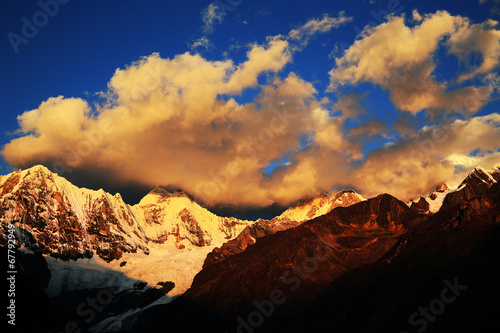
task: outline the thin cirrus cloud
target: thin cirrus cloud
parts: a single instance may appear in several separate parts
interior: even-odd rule
[[[12,166],[23,167],[39,163],[71,168],[73,175],[96,169],[106,170],[118,180],[148,185],[162,184],[180,187],[208,205],[226,204],[259,207],[275,203],[286,204],[335,186],[353,186],[366,196],[388,192],[402,199],[409,199],[446,180],[454,181],[463,175],[461,167],[466,162],[490,167],[498,162],[500,118],[498,114],[474,118],[474,109],[467,120],[451,120],[442,126],[429,126],[414,132],[407,117],[421,108],[445,107],[451,94],[427,72],[435,66],[432,55],[443,35],[463,34],[461,42],[468,40],[464,28],[485,39],[492,38],[484,26],[468,24],[464,18],[440,12],[424,16],[420,24],[411,31],[405,26],[403,18],[394,18],[366,32],[363,38],[355,42],[338,61],[331,73],[332,85],[341,85],[356,84],[363,81],[379,84],[390,91],[393,103],[404,112],[391,130],[400,132],[400,139],[365,155],[362,143],[376,134],[388,138],[389,126],[375,117],[350,128],[347,120],[358,120],[368,114],[363,105],[367,95],[362,93],[338,94],[335,104],[326,97],[320,98],[314,85],[293,72],[284,70],[309,37],[332,29],[349,20],[341,12],[336,18],[326,17],[313,20],[285,35],[268,37],[265,43],[250,45],[245,61],[237,64],[230,60],[208,60],[198,54],[183,53],[167,60],[155,54],[142,58],[124,69],[117,69],[103,94],[107,101],[93,108],[84,99],[57,97],[42,102],[39,107],[18,116],[20,136],[6,145],[1,153]],[[405,106],[396,95],[401,93],[394,85],[399,82],[402,90],[410,88],[407,76],[411,73],[423,85],[422,96]],[[260,92],[252,102],[239,102],[234,98],[250,88],[258,88]],[[285,159],[289,161],[268,175],[263,171],[271,162]],[[450,38],[452,52],[467,57],[467,50]],[[398,31],[403,46],[391,45],[388,36]],[[477,75],[488,75],[493,67],[480,65]],[[477,46],[478,52],[493,52],[489,47]],[[267,83],[259,84],[258,77],[268,74]],[[378,66],[364,67],[367,57]],[[405,54],[409,42],[419,44]],[[429,103],[429,97],[433,96],[442,102]],[[460,94],[467,94],[469,89],[482,89],[470,86]],[[380,53],[383,44],[390,52]],[[357,47],[362,40],[366,48]],[[400,56],[393,60],[391,52]]]
[[[201,47],[205,49],[208,49],[213,47],[213,43],[205,36],[202,36],[202,37],[198,39],[193,41],[189,46],[192,50],[194,50]]]
[[[203,31],[206,33],[212,33],[214,30],[214,26],[218,24],[222,23],[223,19],[226,14],[220,7],[213,3],[210,3],[207,8],[205,8],[202,12],[202,19],[204,24],[203,27]]]
[[[312,37],[318,33],[325,33],[329,31],[342,25],[352,21],[354,17],[345,16],[345,12],[342,11],[338,13],[337,17],[331,17],[326,14],[320,19],[312,19],[303,25],[291,30],[287,36],[292,40],[299,42],[300,47],[306,47]]]

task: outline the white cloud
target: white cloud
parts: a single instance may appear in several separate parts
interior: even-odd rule
[[[472,55],[479,54],[482,56],[482,62],[477,68],[473,68],[470,73],[465,73],[459,76],[458,80],[463,81],[468,80],[480,74],[486,74],[498,66],[500,57],[500,30],[494,29],[498,26],[498,22],[490,19],[481,24],[465,24],[458,29],[456,33],[452,34],[447,42],[449,49],[449,54],[453,54],[465,60]]]
[[[477,165],[478,160],[476,158],[462,154],[453,153],[445,158],[445,159],[454,166],[462,165],[466,166]]]
[[[117,69],[109,83],[108,102],[98,108],[95,115],[91,115],[88,103],[83,99],[52,98],[41,104],[37,109],[26,112],[19,117],[21,137],[13,140],[1,152],[9,162],[17,166],[53,161],[71,166],[75,174],[97,166],[110,171],[117,179],[145,184],[168,184],[182,188],[208,203],[229,203],[247,205],[266,205],[274,202],[287,203],[323,186],[319,178],[328,173],[326,167],[322,171],[313,164],[327,151],[330,160],[344,161],[350,157],[349,146],[335,120],[331,119],[313,95],[317,92],[312,85],[291,72],[283,79],[275,77],[274,81],[260,87],[261,92],[254,102],[238,104],[231,96],[258,84],[258,77],[264,73],[278,73],[291,59],[287,41],[272,37],[265,45],[254,45],[247,54],[247,60],[235,65],[232,60],[210,61],[197,54],[184,53],[171,59],[163,59],[157,53],[143,58],[124,69]],[[263,169],[277,158],[289,154],[292,162],[271,178],[263,175]],[[301,137],[311,133],[317,137],[314,152],[298,157]]]

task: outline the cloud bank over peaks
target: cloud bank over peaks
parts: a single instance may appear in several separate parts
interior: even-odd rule
[[[347,159],[352,145],[343,138],[338,124],[315,97],[316,89],[291,71],[282,78],[276,76],[291,59],[288,41],[278,37],[268,39],[265,45],[253,45],[248,52],[246,61],[235,65],[232,60],[210,61],[197,54],[185,53],[166,60],[157,54],[145,57],[125,68],[116,70],[108,85],[109,89],[104,95],[109,99],[93,112],[87,101],[79,98],[51,97],[34,110],[27,111],[18,117],[21,136],[5,146],[2,153],[11,164],[20,167],[52,161],[71,167],[73,172],[97,167],[113,171],[115,178],[146,184],[167,184],[181,188],[210,204],[231,202],[240,204],[261,206],[277,202],[288,202],[317,189],[323,173],[315,170],[314,162],[318,154],[329,152],[341,161]],[[240,105],[232,96],[258,85],[258,77],[264,73],[275,77],[272,81],[260,87],[261,91],[255,101]],[[264,176],[263,169],[273,161],[288,154],[294,162],[288,167],[280,169],[271,177]],[[316,136],[315,148],[305,152],[301,151],[301,139],[307,135]]]
[[[468,120],[456,120],[442,126],[433,125],[425,127],[408,136],[403,137],[385,146],[370,152],[359,169],[357,169],[354,183],[367,198],[381,193],[390,193],[403,200],[415,198],[424,193],[434,186],[447,182],[451,187],[459,184],[473,167],[480,165],[490,169],[500,160],[500,114],[494,113],[486,116],[472,118]]]
[[[262,207],[276,203],[285,205],[321,191],[330,191],[334,186],[353,187],[367,197],[387,192],[405,201],[444,181],[461,177],[465,169],[480,164],[487,168],[499,162],[499,114],[448,121],[443,126],[431,125],[416,131],[411,125],[413,114],[422,109],[452,109],[455,102],[479,95],[477,107],[469,110],[469,117],[490,99],[491,86],[471,86],[448,90],[448,83],[438,82],[432,74],[434,68],[433,55],[445,36],[450,37],[445,43],[451,53],[468,57],[468,44],[483,54],[484,62],[464,75],[485,75],[495,69],[494,24],[472,25],[465,18],[452,16],[444,11],[423,16],[421,22],[412,28],[406,26],[403,17],[393,17],[388,22],[367,30],[336,62],[337,66],[330,72],[331,80],[330,90],[336,94],[332,100],[316,90],[315,86],[287,68],[294,56],[314,34],[328,31],[351,20],[342,13],[337,16],[314,19],[284,35],[268,37],[264,43],[250,45],[245,60],[237,64],[232,59],[208,60],[199,54],[185,53],[164,59],[157,53],[142,58],[123,69],[117,69],[108,84],[108,90],[102,93],[106,101],[93,107],[82,98],[51,97],[37,107],[18,116],[19,136],[3,147],[1,153],[11,165],[22,168],[41,163],[77,178],[95,170],[104,188],[110,174],[114,181],[152,186],[160,184],[182,189],[207,205],[230,205]],[[340,85],[355,85],[362,82],[372,82],[387,89],[395,106],[406,112],[392,125],[369,114],[365,108],[367,93],[335,91]],[[389,140],[391,130],[400,134],[396,140],[367,154],[363,145],[376,135]],[[249,89],[258,90],[256,97],[250,101],[238,98]],[[270,175],[265,169],[274,163],[276,167]],[[262,85],[258,79],[265,75],[267,79]]]

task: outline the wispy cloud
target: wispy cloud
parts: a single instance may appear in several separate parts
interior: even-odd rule
[[[492,15],[500,15],[500,0],[479,0],[479,4],[484,5],[482,4],[491,3],[490,12]]]
[[[200,48],[208,49],[213,47],[213,43],[205,36],[202,36],[202,37],[196,40],[191,44],[188,46],[193,50],[197,50],[195,49],[202,47]]]
[[[326,14],[320,19],[311,19],[306,23],[299,27],[290,31],[288,35],[290,39],[300,43],[301,46],[303,47],[307,45],[311,37],[318,33],[325,33],[330,31],[335,28],[352,21],[354,17],[347,17],[344,12],[340,12],[336,17],[331,17]]]
[[[224,10],[215,4],[214,3],[210,3],[207,8],[205,8],[202,12],[202,18],[204,25],[202,30],[206,33],[211,33],[214,31],[214,27],[216,24],[220,24],[223,20],[223,19],[226,14]]]

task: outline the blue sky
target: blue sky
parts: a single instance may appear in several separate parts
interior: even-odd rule
[[[406,16],[405,24],[409,29],[419,26],[426,17],[443,9],[451,17],[468,18],[467,28],[500,18],[497,1],[418,1],[414,0],[368,1],[250,1],[246,0],[196,1],[131,1],[125,0],[91,1],[24,1],[2,2],[0,25],[2,36],[0,59],[0,85],[1,97],[0,147],[33,132],[20,132],[17,117],[27,111],[39,108],[40,104],[52,97],[76,98],[86,101],[97,119],[99,111],[93,107],[94,103],[106,104],[106,98],[97,96],[98,92],[108,92],[108,85],[118,68],[123,69],[144,57],[157,53],[161,59],[172,59],[187,52],[198,55],[206,62],[231,61],[236,67],[248,60],[248,52],[256,45],[267,45],[270,37],[286,39],[292,55],[280,69],[264,70],[257,74],[258,83],[249,85],[235,93],[219,94],[216,98],[227,101],[232,98],[240,106],[252,103],[263,96],[264,87],[277,79],[284,80],[292,73],[315,88],[314,99],[333,119],[343,112],[335,107],[340,99],[353,93],[363,97],[356,99],[366,112],[346,120],[337,128],[346,135],[342,140],[356,143],[355,153],[346,145],[343,149],[345,169],[340,157],[331,162],[330,168],[339,170],[339,179],[331,179],[323,175],[329,167],[315,171],[315,187],[281,188],[276,184],[295,177],[304,161],[319,164],[310,153],[320,141],[320,129],[309,127],[296,136],[316,133],[311,145],[303,141],[293,148],[277,149],[275,156],[262,156],[259,160],[260,179],[239,172],[233,186],[238,187],[246,182],[259,182],[271,192],[297,192],[295,196],[262,194],[258,199],[243,200],[241,204],[264,205],[296,199],[313,191],[349,185],[367,193],[373,193],[345,175],[365,171],[369,168],[367,156],[373,156],[372,164],[390,158],[380,149],[395,142],[402,147],[408,142],[427,134],[421,131],[426,126],[444,126],[441,120],[446,105],[442,102],[439,107],[404,106],[395,96],[400,93],[391,78],[380,81],[376,78],[355,80],[344,75],[350,68],[338,69],[336,63],[355,42],[363,39],[360,33],[366,26],[379,27],[392,19],[385,15]],[[485,77],[493,78],[499,73],[496,65],[462,82],[457,79],[460,74],[480,67],[486,55],[480,52],[468,54],[462,44],[456,43],[465,57],[460,58],[448,52],[449,48],[440,46],[433,50],[430,58],[435,66],[432,75],[433,80],[445,85],[448,92],[460,88],[490,86],[488,100],[467,116],[476,117],[498,114],[499,105],[497,87],[485,82]],[[56,154],[45,151],[19,156],[12,152],[1,157],[0,174],[6,174],[17,168],[59,159]],[[349,18],[323,31],[316,31],[301,41],[287,37],[293,29],[299,29],[312,20],[326,18]],[[96,170],[114,170],[105,161],[88,155],[89,163],[74,167],[75,172],[64,175],[75,181]],[[125,172],[114,181],[125,183],[130,182],[151,185],[154,181]],[[443,177],[453,178],[475,163],[451,164]],[[163,185],[184,186],[194,193],[197,187],[175,178],[166,177],[159,180]],[[225,184],[215,204],[225,203],[238,194],[234,192],[225,193]],[[30,37],[22,34],[26,22],[39,24]],[[449,150],[438,154],[442,161],[453,153],[454,146],[450,144]],[[483,150],[497,152],[500,147],[488,142]],[[454,32],[438,39],[441,46],[453,37]],[[192,160],[179,157],[180,162],[190,169]],[[485,163],[493,165],[497,157],[487,156]],[[424,18],[420,21],[412,19],[415,10]],[[271,186],[266,179],[275,177],[277,182]],[[349,65],[356,65],[356,60],[344,58]],[[327,188],[317,185],[324,183],[316,178],[326,179]],[[57,13],[44,14],[44,6]],[[195,175],[187,172],[185,177],[197,178],[200,171]],[[487,29],[497,31],[498,27],[491,23]],[[438,180],[433,178],[421,186],[426,186]],[[407,62],[402,68],[393,70],[409,69]],[[367,175],[367,179],[374,179],[377,175]],[[179,167],[168,169],[179,173]],[[218,164],[213,170],[224,168]],[[461,152],[459,157],[470,156]],[[337,82],[332,86],[332,76]],[[364,32],[369,35],[378,32]]]

